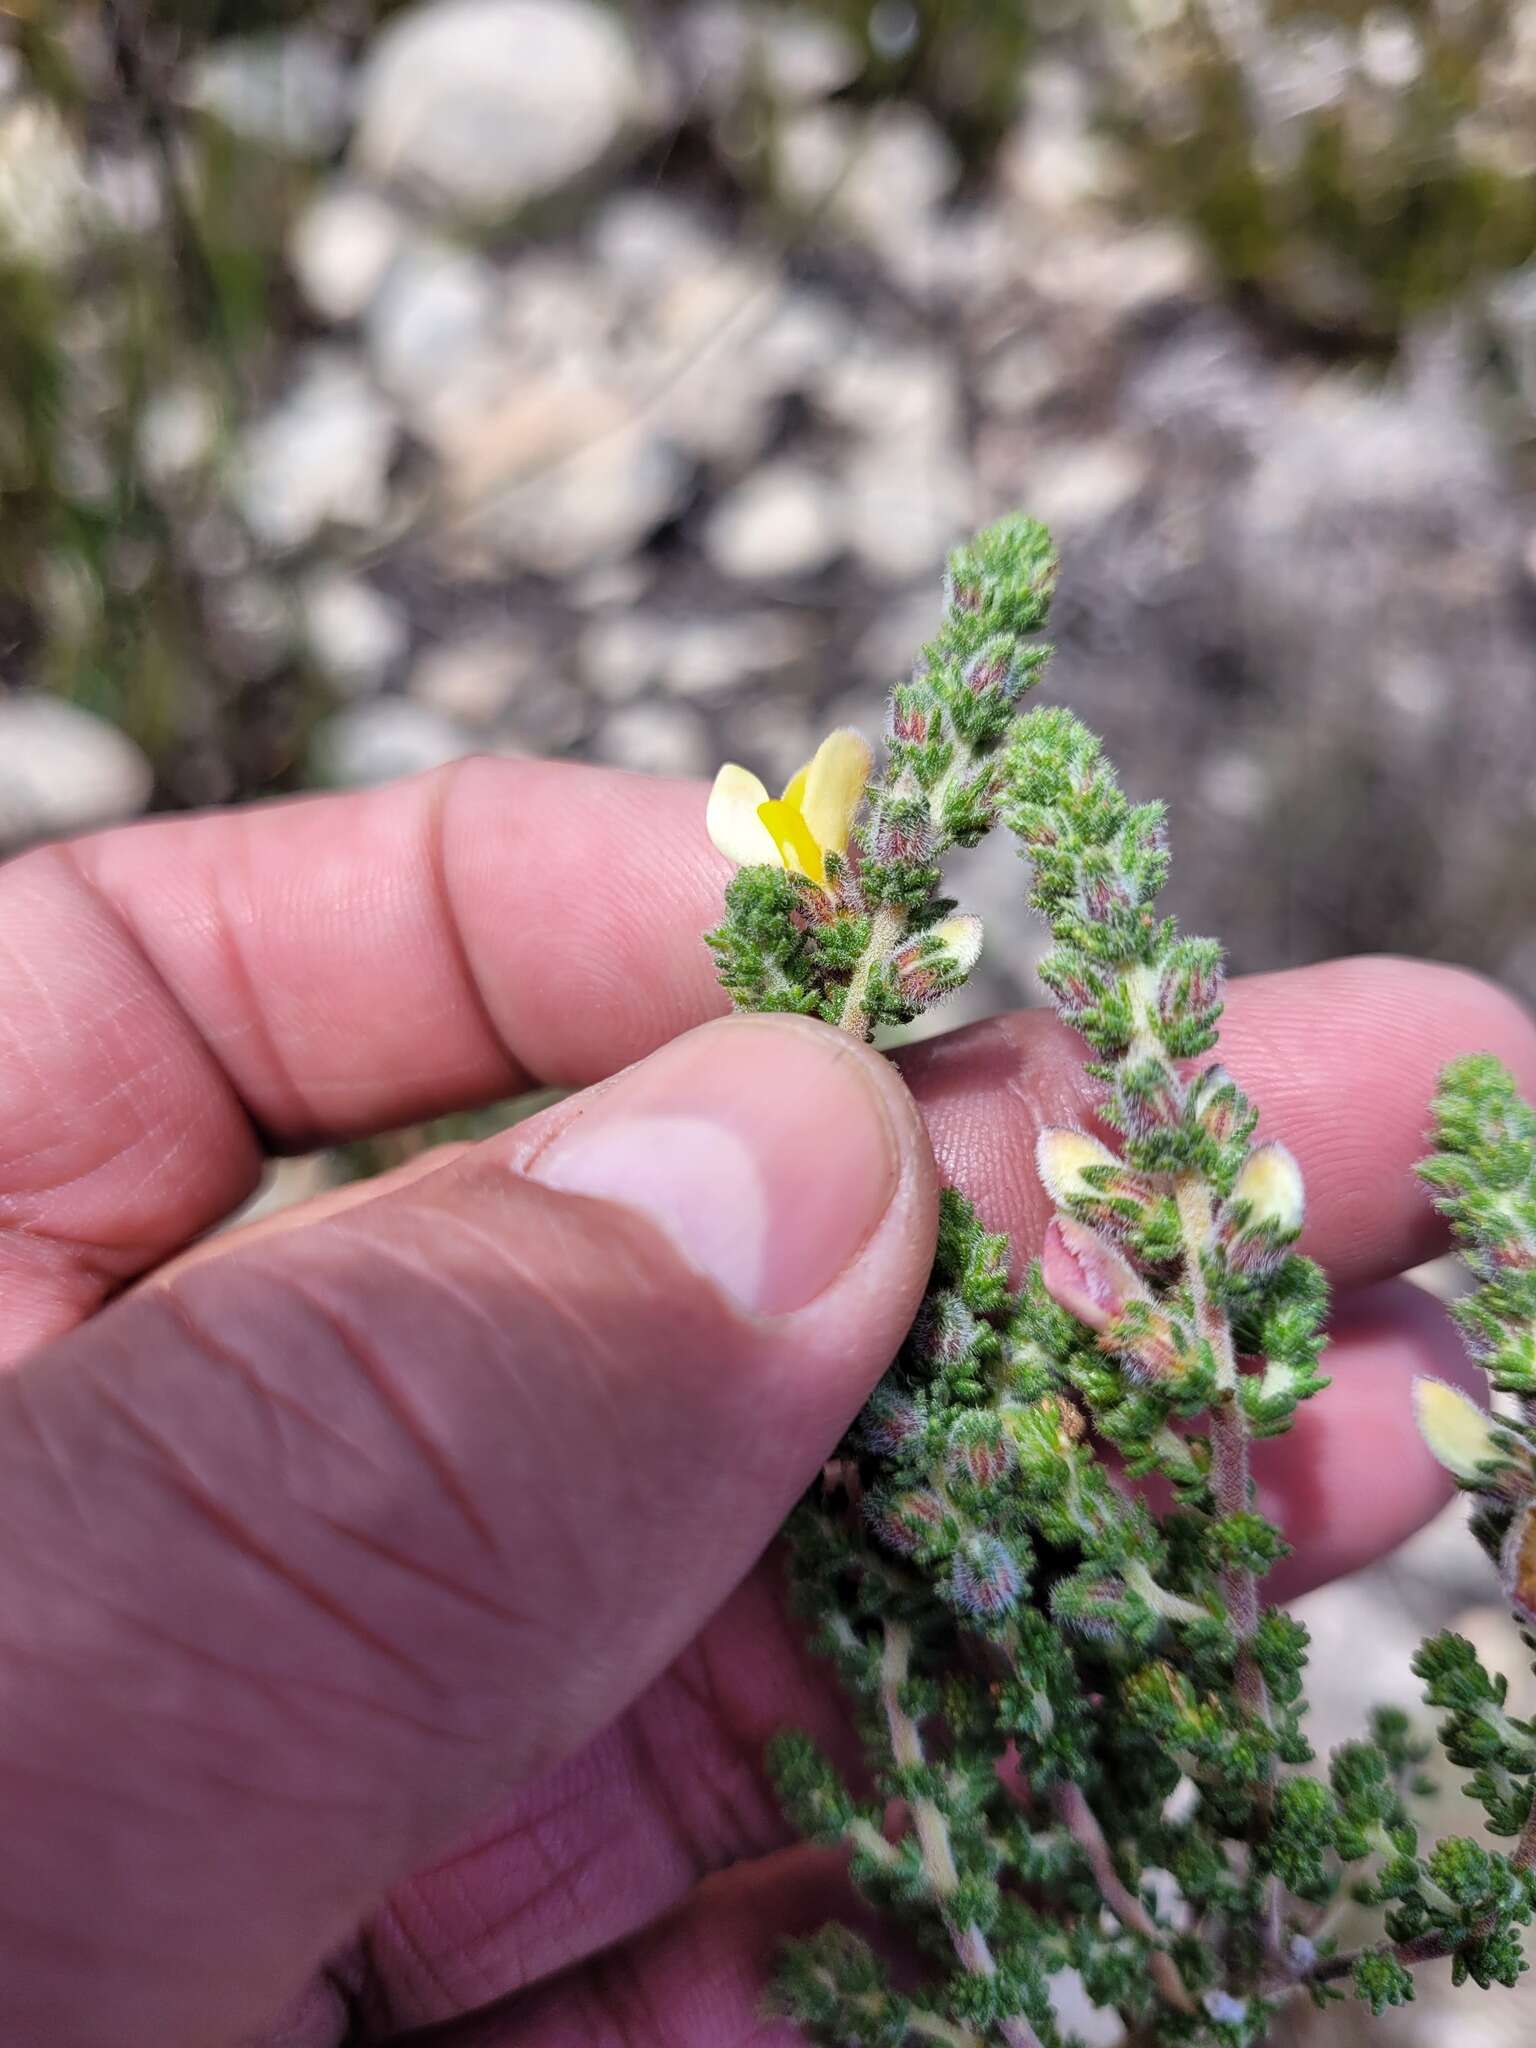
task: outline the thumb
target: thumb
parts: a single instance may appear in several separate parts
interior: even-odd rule
[[[389,1884],[434,1853],[510,1786],[575,1747],[618,1712],[684,1644],[749,1566],[899,1343],[925,1282],[935,1229],[935,1172],[915,1111],[891,1068],[862,1046],[804,1019],[750,1018],[708,1025],[615,1079],[394,1192],[185,1271],[119,1304],[0,1383],[0,1767],[6,1783],[0,1921],[0,2036],[16,2043],[218,2048],[266,2019]]]

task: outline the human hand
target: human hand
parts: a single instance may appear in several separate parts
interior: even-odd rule
[[[894,1350],[928,1275],[938,1166],[1029,1251],[1048,1213],[1031,1169],[1036,1127],[1083,1116],[1076,1043],[1042,1012],[958,1032],[903,1059],[928,1135],[887,1063],[822,1026],[760,1017],[689,1030],[721,1007],[701,941],[724,876],[704,837],[702,791],[572,768],[475,762],[377,794],[139,827],[27,856],[0,873],[0,1355],[18,1368],[0,1380],[0,2033],[11,2048],[215,2048],[384,2043],[421,2028],[457,2048],[776,2048],[794,2038],[760,2017],[775,1942],[841,1908],[836,1864],[787,1840],[760,1771],[766,1736],[788,1721],[847,1754],[836,1692],[783,1617],[764,1546]],[[1298,1545],[1289,1591],[1356,1566],[1406,1535],[1443,1497],[1410,1419],[1411,1375],[1461,1376],[1458,1345],[1434,1305],[1398,1277],[1441,1241],[1412,1173],[1437,1068],[1456,1051],[1486,1047],[1536,1082],[1536,1034],[1514,1003],[1468,975],[1400,961],[1354,961],[1235,985],[1222,1056],[1301,1158],[1312,1207],[1306,1243],[1340,1288],[1329,1393],[1262,1462],[1269,1509]],[[183,1254],[253,1186],[265,1148],[300,1149],[506,1093],[535,1079],[593,1089],[491,1142],[426,1162]]]

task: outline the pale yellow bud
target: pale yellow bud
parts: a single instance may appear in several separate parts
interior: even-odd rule
[[[1299,1166],[1287,1147],[1275,1141],[1256,1147],[1243,1168],[1232,1190],[1231,1203],[1246,1205],[1245,1233],[1264,1231],[1287,1241],[1300,1233],[1305,1210],[1304,1185]]]
[[[1066,1128],[1048,1128],[1042,1131],[1037,1142],[1036,1158],[1039,1177],[1055,1204],[1064,1207],[1075,1201],[1091,1199],[1098,1193],[1084,1177],[1085,1169],[1101,1166],[1120,1171],[1123,1163],[1100,1141],[1082,1132]]]
[[[1482,1467],[1489,1461],[1501,1458],[1488,1414],[1459,1390],[1436,1378],[1420,1377],[1414,1382],[1414,1404],[1417,1423],[1425,1443],[1440,1464],[1458,1478],[1473,1484],[1488,1479]]]
[[[959,973],[967,974],[975,964],[982,950],[983,934],[982,920],[973,914],[960,913],[946,918],[931,928],[928,935],[942,944]]]

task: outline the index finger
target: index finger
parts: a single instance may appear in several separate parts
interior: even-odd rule
[[[143,824],[39,850],[0,868],[0,1215],[0,1358],[28,1349],[87,1314],[112,1287],[154,1265],[238,1205],[255,1186],[266,1150],[299,1150],[498,1098],[541,1081],[575,1086],[604,1077],[724,1007],[701,934],[717,919],[728,868],[706,838],[702,788],[595,769],[477,758],[386,789]]]
[[[26,1350],[90,1312],[111,1288],[156,1264],[245,1199],[268,1148],[296,1149],[494,1099],[539,1080],[577,1086],[603,1077],[724,1007],[701,934],[718,919],[727,867],[707,843],[702,787],[562,764],[473,760],[384,790],[149,823],[31,854],[0,870],[0,1295],[8,1314],[0,1358]],[[1536,1081],[1536,1036],[1520,1007],[1476,976],[1411,962],[1363,961],[1261,978],[1234,986],[1222,1053],[1299,1156],[1309,1181],[1312,1248],[1342,1283],[1379,1278],[1432,1253],[1441,1238],[1412,1174],[1436,1071],[1458,1051],[1499,1051],[1527,1087]],[[1032,1156],[1039,1122],[1080,1122],[1089,1112],[1076,1037],[1038,1011],[959,1032],[917,1050],[905,1063],[953,1179],[1029,1252],[1045,1219]]]

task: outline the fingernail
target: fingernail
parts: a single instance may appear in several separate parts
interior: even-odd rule
[[[891,1204],[902,1174],[903,1147],[884,1093],[900,1086],[843,1037],[799,1019],[750,1019],[707,1026],[657,1053],[604,1089],[530,1162],[530,1176],[554,1188],[626,1204],[655,1222],[687,1259],[748,1310],[763,1314],[787,1313],[814,1300],[855,1260]]]

